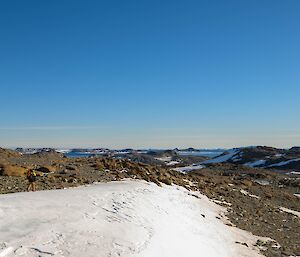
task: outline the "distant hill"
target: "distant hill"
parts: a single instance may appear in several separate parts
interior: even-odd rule
[[[300,147],[293,147],[289,149],[280,149],[272,147],[264,146],[256,146],[252,147],[237,148],[231,149],[216,157],[209,160],[203,162],[203,164],[218,163],[224,163],[224,162],[237,164],[241,164],[246,166],[270,169],[275,169],[288,170],[292,169],[300,171]]]

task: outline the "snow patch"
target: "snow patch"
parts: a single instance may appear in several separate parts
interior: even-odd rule
[[[212,199],[213,202],[218,204],[221,205],[225,205],[230,207],[231,205],[232,207],[232,204],[225,201],[222,201],[214,199],[213,201]]]
[[[300,158],[296,158],[298,159],[287,160],[289,161],[284,161],[277,163],[267,166],[268,167],[272,167],[283,166],[288,164],[294,162],[300,161]]]
[[[284,207],[280,207],[279,209],[283,211],[294,215],[298,217],[299,219],[300,217],[300,212],[289,209]]]
[[[282,154],[276,154],[273,156],[278,157],[282,157],[284,155]]]
[[[300,172],[294,171],[290,172],[289,173],[289,174],[294,175],[300,175]]]
[[[65,154],[71,152],[71,149],[55,149],[56,152]]]
[[[265,164],[266,162],[266,160],[256,160],[258,161],[249,162],[244,164],[245,166],[252,167],[260,166]]]
[[[202,165],[189,165],[191,166],[180,167],[174,168],[172,169],[178,172],[184,173],[189,172],[193,170],[196,170],[204,168],[204,166]]]
[[[270,181],[261,179],[257,179],[253,181],[257,183],[260,185],[265,186],[270,185]]]
[[[172,157],[160,157],[158,158],[154,158],[157,160],[165,162],[170,162],[172,159]]]
[[[240,150],[238,149],[230,149],[232,150],[227,150],[228,154],[222,155],[219,156],[209,160],[202,162],[202,164],[216,163],[220,163],[225,162],[227,161],[240,152]]]
[[[0,196],[0,242],[6,242],[6,249],[1,251],[0,256],[11,257],[16,256],[37,257],[35,256],[74,257],[105,257],[109,256],[136,257],[183,257],[198,257],[200,252],[203,256],[214,257],[263,257],[253,245],[258,238],[247,232],[234,227],[226,226],[223,221],[215,218],[224,213],[225,208],[219,206],[200,193],[194,193],[199,197],[194,197],[191,193],[182,187],[174,186],[166,186],[160,187],[152,183],[136,181],[123,181],[106,183],[63,190],[41,191],[33,193],[17,193]],[[248,243],[249,248],[235,242],[238,242]]]
[[[167,166],[171,166],[181,163],[178,161],[169,161],[171,162],[167,163]]]
[[[14,250],[13,247],[9,247],[5,249],[0,252],[0,257],[4,257],[7,256]]]
[[[251,194],[245,190],[241,189],[240,192],[241,193],[244,195],[248,196],[253,198],[260,199],[260,197],[256,195]]]

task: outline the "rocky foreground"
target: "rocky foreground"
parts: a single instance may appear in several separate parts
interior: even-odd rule
[[[273,240],[258,240],[256,244],[265,256],[273,257],[282,256],[300,256],[300,239],[300,201],[299,194],[300,182],[298,178],[263,169],[253,168],[231,163],[209,164],[201,170],[195,170],[185,174],[177,172],[165,166],[153,165],[129,161],[125,159],[93,157],[87,158],[67,158],[62,154],[52,151],[23,155],[13,151],[0,149],[0,194],[25,191],[27,187],[27,182],[24,175],[29,167],[37,170],[38,174],[37,186],[38,190],[55,189],[60,189],[99,182],[118,181],[126,178],[139,179],[155,183],[159,186],[163,183],[168,185],[175,184],[195,191],[199,190],[217,203],[227,208],[228,226],[235,226],[249,231],[256,235],[270,238]],[[243,247],[250,247],[248,244]]]

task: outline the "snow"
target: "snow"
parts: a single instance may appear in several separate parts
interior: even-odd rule
[[[284,161],[267,166],[270,167],[283,166],[293,162],[300,161],[300,158],[296,158],[298,159],[293,159],[286,161]]]
[[[227,151],[228,153],[229,154],[221,155],[219,156],[209,160],[202,162],[202,164],[216,163],[220,163],[225,162],[232,158],[232,157],[238,153],[239,153],[240,149],[232,149]]]
[[[22,154],[35,154],[39,152],[38,150],[28,150],[21,153]]]
[[[157,160],[158,160],[165,162],[170,162],[172,159],[172,157],[162,157],[158,158],[154,158]]]
[[[188,166],[174,168],[172,169],[178,172],[184,173],[189,172],[193,170],[196,170],[204,168],[204,166],[202,165],[198,165],[197,164]]]
[[[258,238],[247,232],[231,226],[226,226],[222,220],[216,219],[226,210],[199,193],[190,192],[180,187],[174,186],[164,186],[160,187],[154,184],[140,181],[123,181],[97,184],[89,186],[63,190],[41,191],[32,193],[17,193],[0,196],[0,257],[20,256],[27,257],[47,256],[62,257],[108,257],[130,257],[199,257],[199,252],[202,256],[211,257],[257,257],[261,256],[253,245]],[[249,248],[235,242],[246,242]]]
[[[253,198],[260,199],[260,197],[256,195],[251,194],[245,190],[241,189],[240,192],[241,193],[244,195],[248,196]]]
[[[128,151],[116,151],[115,154],[120,155],[130,154],[132,152]],[[107,152],[103,152],[101,153],[105,153]]]
[[[232,204],[225,201],[222,201],[214,199],[213,201],[212,199],[213,202],[218,204],[221,205],[225,205],[230,207],[231,205],[232,207]]]
[[[294,175],[300,175],[300,172],[294,171],[290,172],[289,173],[289,174]]]
[[[294,196],[299,197],[300,197],[300,194],[295,193]]]
[[[258,166],[263,165],[266,163],[266,160],[256,160],[258,161],[249,162],[244,164],[245,166],[254,167]]]
[[[167,163],[165,164],[168,166],[170,166],[175,165],[180,163],[180,161],[177,161],[173,160],[172,162],[173,157],[169,156],[170,157],[158,157],[154,159]]]
[[[282,154],[276,154],[273,156],[278,157],[282,157],[284,155]]]
[[[300,217],[300,212],[289,209],[284,207],[280,207],[279,209],[285,212],[289,213],[298,217],[299,219]]]
[[[241,161],[242,160],[243,152],[238,152],[237,154],[232,157],[232,161],[234,162]]]
[[[265,185],[270,185],[270,181],[261,179],[257,179],[253,181],[257,183],[260,185],[267,186]]]
[[[171,161],[167,163],[167,166],[170,166],[175,165],[181,163],[178,161]]]
[[[0,257],[4,257],[11,253],[14,249],[13,247],[9,247],[5,249],[1,252],[0,253]]]
[[[71,149],[55,149],[56,152],[65,154],[71,152]]]

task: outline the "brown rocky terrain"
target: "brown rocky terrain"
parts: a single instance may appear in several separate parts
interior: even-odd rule
[[[34,168],[38,175],[37,184],[38,190],[59,189],[93,183],[120,180],[125,178],[140,179],[153,182],[159,185],[163,183],[180,185],[192,190],[199,190],[217,203],[227,207],[228,225],[235,226],[249,231],[256,235],[270,238],[276,241],[258,240],[257,245],[267,257],[288,256],[295,256],[300,255],[300,217],[296,215],[300,210],[300,199],[297,195],[300,191],[300,181],[297,177],[293,177],[267,170],[247,167],[242,165],[226,163],[218,164],[209,164],[205,168],[184,174],[174,171],[165,166],[157,165],[150,165],[143,163],[130,161],[125,159],[102,157],[76,158],[66,158],[62,154],[51,151],[31,155],[19,154],[1,149],[2,160],[0,164],[0,193],[9,193],[25,191],[27,186],[27,181],[24,174],[28,168]],[[289,210],[298,211],[293,214]]]

